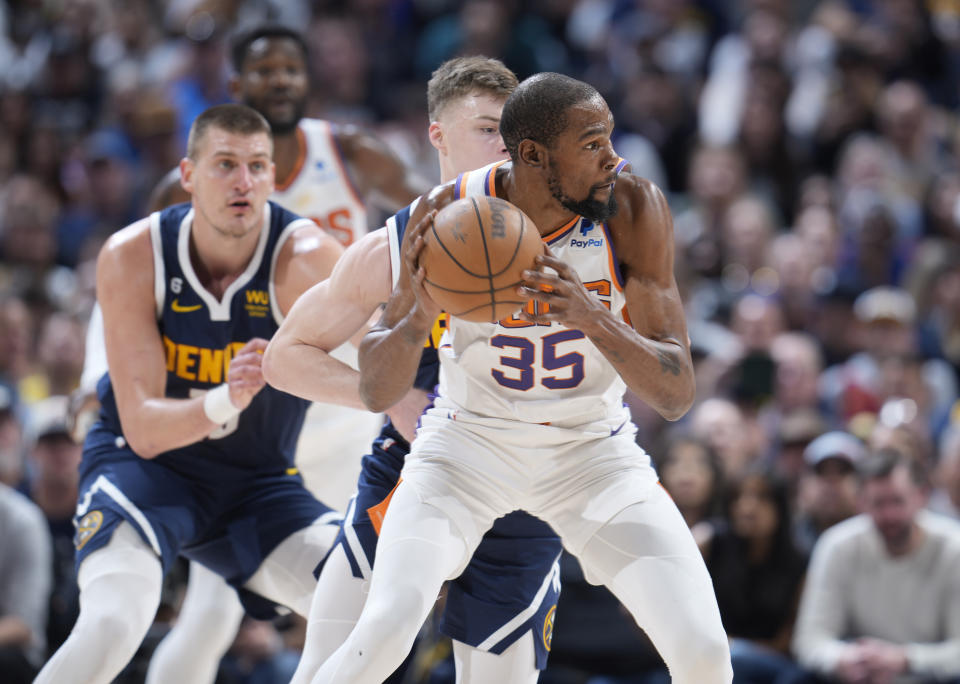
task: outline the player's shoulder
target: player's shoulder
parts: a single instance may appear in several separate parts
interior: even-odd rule
[[[98,281],[103,277],[107,282],[122,283],[126,286],[146,276],[153,277],[155,250],[151,234],[151,217],[147,216],[112,234],[104,244],[100,251],[97,263],[97,275]]]
[[[657,185],[649,180],[629,172],[622,172],[618,175],[614,190],[618,213],[607,222],[619,244],[629,238],[633,238],[628,242],[640,245],[636,239],[638,237],[653,241],[672,240],[672,219],[667,201],[663,193]],[[647,242],[643,247],[647,251],[651,247]]]
[[[660,188],[652,181],[624,170],[617,177],[614,191],[619,209],[632,216],[651,211],[662,211],[667,205],[666,199]]]
[[[152,215],[142,218],[113,233],[106,241],[101,251],[103,253],[114,253],[127,254],[141,250],[145,247],[151,249],[151,237],[150,232],[152,219]]]

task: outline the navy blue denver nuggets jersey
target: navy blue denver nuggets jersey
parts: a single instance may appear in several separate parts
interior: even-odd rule
[[[183,398],[226,382],[230,359],[246,342],[255,337],[270,339],[283,319],[276,302],[273,272],[280,249],[296,227],[313,224],[269,201],[264,209],[264,226],[254,255],[246,270],[227,288],[220,302],[202,286],[191,264],[189,243],[193,212],[190,204],[175,205],[150,216],[150,227],[154,253],[155,287],[158,326],[163,341],[167,374],[166,397]],[[294,450],[308,402],[266,385],[239,416],[199,442],[158,455],[157,462],[187,476],[200,477],[227,469],[254,473],[280,472],[293,465]],[[100,381],[97,389],[102,406],[99,426],[117,435],[123,435],[108,372]]]

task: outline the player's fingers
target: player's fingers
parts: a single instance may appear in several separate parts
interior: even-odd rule
[[[548,267],[553,269],[564,279],[572,280],[576,278],[576,273],[566,262],[551,255],[540,255],[535,258],[535,264],[541,268]]]
[[[423,235],[432,225],[437,212],[436,210],[431,210],[422,218],[418,222],[411,233],[411,238],[414,239]]]
[[[248,353],[255,352],[262,353],[266,348],[269,341],[263,338],[255,337],[250,340],[237,352],[237,356]]]

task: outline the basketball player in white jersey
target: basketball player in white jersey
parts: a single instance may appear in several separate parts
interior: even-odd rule
[[[283,27],[269,26],[255,28],[238,39],[233,48],[234,75],[229,86],[235,99],[260,111],[272,126],[277,183],[271,199],[295,213],[310,218],[347,246],[367,233],[368,216],[361,198],[374,198],[382,209],[391,211],[409,202],[429,186],[406,169],[400,160],[381,142],[356,128],[303,117],[309,85],[306,46],[299,33]],[[160,644],[152,658],[147,677],[148,684],[176,681],[180,684],[208,684],[215,679],[217,664],[232,642],[244,612],[235,592],[215,574],[197,563],[191,563],[189,584],[175,627]],[[310,407],[298,444],[297,463],[309,488],[319,499],[342,511],[356,483],[360,457],[382,424],[382,418],[358,406],[352,409],[330,403]],[[78,442],[96,417],[96,383],[106,370],[102,323],[98,306],[88,326],[87,355],[80,391],[74,396]],[[155,190],[150,200],[150,212],[190,199],[180,184],[179,169],[174,169]],[[344,344],[334,354],[355,367],[355,347]]]
[[[373,411],[395,403],[413,383],[422,344],[439,310],[425,292],[418,257],[435,211],[464,195],[493,194],[515,203],[535,222],[549,248],[517,289],[530,303],[521,313],[499,323],[468,323],[452,317],[440,347],[441,372],[437,398],[423,416],[382,525],[370,591],[360,619],[345,643],[321,666],[313,684],[375,684],[391,672],[407,653],[444,580],[458,576],[494,519],[518,508],[549,523],[580,562],[588,579],[609,587],[653,640],[677,684],[730,684],[732,677],[729,650],[709,574],[679,511],[658,483],[648,455],[635,443],[635,429],[622,399],[626,386],[668,420],[679,419],[694,401],[694,377],[683,310],[673,274],[672,220],[665,200],[655,185],[629,174],[615,175],[618,158],[611,145],[613,118],[605,101],[591,85],[549,72],[524,80],[503,107],[500,130],[512,162],[463,175],[456,184],[434,189],[405,222],[399,214],[393,224],[396,234],[407,233],[402,249],[404,271],[380,321],[365,337],[360,348],[361,397]]]
[[[453,641],[458,683],[485,684],[492,682],[533,684],[545,663],[550,640],[542,635],[544,625],[552,619],[556,598],[558,540],[544,525],[524,519],[505,518],[497,536],[484,547],[482,564],[470,570],[470,583],[450,585],[444,624]],[[387,229],[380,229],[347,250],[334,275],[304,295],[273,338],[263,359],[268,382],[280,389],[318,401],[342,400],[361,407],[357,372],[329,356],[328,352],[355,333],[389,296],[398,272],[391,258],[391,243]],[[427,403],[425,392],[410,390],[420,395],[404,418],[395,412],[364,461],[364,470],[355,500],[351,502],[340,538],[325,563],[311,608],[304,651],[292,684],[308,684],[323,661],[342,643],[361,612],[371,565],[375,564],[376,535],[368,534],[370,523],[364,507],[381,502],[394,487],[402,462],[418,416]],[[437,68],[428,86],[429,137],[438,152],[442,181],[452,181],[460,172],[507,156],[497,127],[503,102],[516,85],[516,78],[497,60],[473,57],[452,59]],[[420,386],[435,386],[435,343],[424,350]],[[499,561],[512,563],[512,573],[485,569]],[[546,581],[542,599],[536,597]]]

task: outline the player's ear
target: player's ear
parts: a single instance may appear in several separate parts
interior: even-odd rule
[[[179,166],[180,172],[180,185],[185,191],[191,194],[193,189],[192,178],[192,173],[194,169],[194,164],[192,160],[187,157],[181,159]]]
[[[440,153],[446,154],[446,149],[442,127],[438,122],[435,121],[430,123],[428,130],[428,135],[431,145]]]
[[[523,139],[518,146],[517,155],[520,162],[532,167],[541,167],[545,166],[546,160],[546,150],[539,144],[529,139]]]

